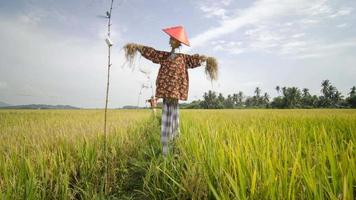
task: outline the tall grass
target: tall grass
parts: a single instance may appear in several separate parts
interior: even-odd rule
[[[97,199],[109,197],[122,197],[128,176],[127,168],[131,157],[135,157],[145,137],[144,133],[149,113],[148,111],[109,111],[108,118],[108,126],[109,130],[108,141],[109,156],[108,161],[109,193],[105,196],[103,192],[105,161],[103,147],[103,111],[90,110],[66,111],[33,111],[27,110],[15,111],[9,110],[0,112],[0,199]]]
[[[356,188],[355,144],[356,138],[356,110],[240,110],[218,111],[194,110],[196,111],[182,111],[181,137],[176,141],[175,148],[179,149],[179,156],[173,156],[162,162],[157,161],[153,158],[147,169],[144,191],[149,195],[150,199],[354,199]]]
[[[356,130],[356,110],[181,110],[181,135],[171,144],[172,148],[167,158],[161,156],[159,119],[150,117],[149,111],[109,111],[109,122],[109,194],[103,194],[104,174],[104,160],[102,126],[103,120],[102,111],[81,111],[0,111],[0,198],[5,199],[355,199],[356,192],[356,169],[355,152]]]

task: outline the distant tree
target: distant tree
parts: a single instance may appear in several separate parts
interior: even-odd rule
[[[331,98],[333,107],[342,107],[342,105],[341,105],[343,102],[343,95],[335,88],[332,94]]]
[[[225,99],[223,95],[221,94],[223,93],[219,93],[218,98],[218,99],[220,102],[224,102]]]
[[[276,108],[296,108],[301,107],[301,100],[302,96],[301,95],[301,91],[296,87],[283,87],[282,90],[282,97],[278,97],[274,98],[271,104],[271,107]]]
[[[256,87],[254,92],[256,97],[259,98],[260,97],[261,89],[258,87]]]
[[[234,100],[232,95],[228,95],[224,102],[224,108],[230,108],[228,109],[234,108]]]
[[[214,109],[244,107],[252,107],[293,108],[306,108],[329,107],[341,108],[348,107],[356,108],[356,87],[354,86],[350,89],[349,96],[345,99],[335,86],[333,86],[329,80],[323,80],[321,83],[321,96],[311,95],[308,88],[304,88],[301,90],[296,87],[285,87],[276,86],[276,90],[279,95],[271,100],[267,92],[265,92],[261,96],[262,90],[257,86],[254,91],[254,96],[250,97],[245,97],[242,91],[229,95],[225,98],[221,93],[218,94],[212,91],[205,92],[203,96],[203,100],[193,102],[190,104],[182,104],[182,107],[187,108],[210,108]]]
[[[337,88],[333,86],[329,80],[323,80],[321,86],[322,86],[321,93],[322,91],[322,96],[320,96],[319,105],[321,107],[341,107],[343,95],[337,90]]]
[[[302,91],[303,93],[303,97],[307,97],[310,96],[309,89],[307,88],[303,88]]]
[[[244,96],[243,98],[243,93],[244,92],[240,91],[236,94],[235,92],[232,96],[234,104],[234,106],[242,106],[243,104],[243,100]]]
[[[266,91],[262,97],[261,96],[262,102],[262,106],[266,108],[267,108],[271,105],[269,105],[270,97]]]
[[[242,91],[239,91],[238,94],[238,101],[239,105],[242,105],[244,96]]]
[[[287,108],[295,108],[300,107],[301,92],[300,91],[297,87],[288,87],[290,88],[286,88],[284,95],[285,105]]]
[[[285,108],[285,102],[283,98],[284,97],[279,96],[272,99],[274,100],[271,102],[271,107],[274,108]]]
[[[354,85],[350,90],[349,97],[347,97],[346,101],[349,107],[350,106],[352,108],[356,108],[356,88]]]
[[[202,108],[201,105],[201,100],[195,100],[190,103],[186,105],[182,106],[180,105],[181,108],[192,109],[198,109]]]
[[[218,104],[216,108],[221,109],[225,108],[224,107],[225,101],[224,95],[223,97],[222,93],[219,93],[218,98]]]
[[[331,106],[331,102],[330,97],[331,96],[329,91],[330,87],[330,81],[328,80],[323,80],[321,84],[322,88],[320,91],[321,91],[322,95],[319,99],[320,99],[319,102],[319,107],[329,107]]]
[[[311,108],[315,106],[312,104],[314,104],[313,99],[309,92],[309,89],[307,88],[303,88],[302,91],[301,106],[304,108]]]
[[[238,94],[234,93],[232,96],[233,102],[235,107],[236,106],[238,105]]]
[[[278,96],[280,93],[280,86],[277,85],[275,89],[276,89]]]
[[[203,97],[203,101],[200,102],[200,106],[203,108],[208,109],[213,109],[218,107],[218,101],[216,93],[210,90],[209,91],[204,93]]]
[[[254,107],[256,105],[255,98],[256,97],[247,97],[245,101],[245,106],[248,107]]]
[[[267,92],[265,92],[263,98],[263,102],[266,106],[269,102],[269,98],[270,98]]]
[[[330,81],[328,80],[323,80],[321,85],[322,87],[321,92],[322,92],[324,96],[328,97],[330,96],[329,93],[330,85]]]
[[[355,96],[356,94],[356,86],[353,86],[350,90],[350,94],[349,92],[350,97]]]
[[[254,105],[253,106],[259,107],[264,106],[264,100],[262,95],[261,97],[261,89],[258,87],[256,87],[254,92],[255,94],[256,95],[252,97],[252,102],[250,102]]]
[[[286,87],[282,87],[282,93],[284,96],[286,89]]]
[[[313,102],[311,104],[313,108],[317,108],[319,103],[319,99],[317,95],[313,95],[311,98],[311,102]]]

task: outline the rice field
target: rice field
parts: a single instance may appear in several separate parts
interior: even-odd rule
[[[355,158],[356,124],[356,110],[320,109],[322,110],[181,110],[181,119],[180,135],[171,145],[171,154],[166,158],[161,157],[160,140],[160,117],[153,117],[149,110],[109,110],[108,115],[109,124],[107,165],[105,161],[103,127],[103,110],[76,110],[72,111],[52,110],[0,110],[0,195],[1,199],[356,199],[356,162]],[[109,180],[104,179],[106,166]]]

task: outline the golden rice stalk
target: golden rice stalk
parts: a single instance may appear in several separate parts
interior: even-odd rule
[[[218,65],[217,60],[213,57],[208,57],[206,61],[206,64],[205,71],[208,76],[210,80],[217,80],[218,76]]]
[[[129,43],[127,44],[123,47],[123,48],[125,52],[126,63],[127,61],[129,66],[131,69],[134,65],[134,61],[138,51],[139,47],[139,45],[133,43]]]

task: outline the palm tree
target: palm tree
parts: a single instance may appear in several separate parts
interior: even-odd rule
[[[285,97],[286,94],[286,90],[287,88],[286,87],[282,87],[282,92]]]
[[[351,108],[356,108],[356,87],[354,86],[349,90],[351,90],[349,94],[350,96],[346,99]]]
[[[351,98],[352,97],[356,95],[356,87],[354,86],[351,88],[349,89],[351,90],[349,94]]]
[[[300,99],[301,93],[300,95],[300,90],[296,87],[292,87],[290,88],[289,89],[289,102],[290,107],[296,107],[298,104]]]
[[[254,91],[256,95],[257,98],[260,97],[261,89],[258,87],[256,87],[255,91]]]
[[[232,98],[234,105],[237,105],[238,103],[238,94],[234,93],[232,96]]]
[[[332,97],[335,102],[336,102],[340,101],[343,97],[342,93],[336,90],[333,95],[333,97]]]
[[[269,96],[267,92],[265,92],[263,98],[263,100],[264,104],[268,104],[269,100]]]
[[[276,88],[275,88],[279,96],[280,90],[280,86],[277,85]]]
[[[243,100],[243,93],[244,92],[240,91],[238,93],[238,102],[241,104]]]
[[[309,90],[308,88],[304,88],[302,89],[303,95],[303,97],[306,97],[310,95]]]
[[[326,99],[327,98],[329,97],[329,89],[330,85],[331,85],[329,80],[323,80],[321,85],[322,87],[321,91]]]

